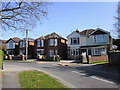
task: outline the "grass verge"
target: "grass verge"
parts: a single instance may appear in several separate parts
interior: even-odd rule
[[[36,71],[23,71],[25,72],[21,72],[19,73],[20,83],[22,88],[50,88],[54,89],[57,88],[55,89],[60,88],[64,90],[70,90],[67,88],[59,82],[53,78],[46,74],[42,72]]]
[[[3,62],[17,62],[17,60],[3,60]]]
[[[100,61],[92,62],[89,64],[104,64],[108,63],[108,60],[103,60],[105,61]]]

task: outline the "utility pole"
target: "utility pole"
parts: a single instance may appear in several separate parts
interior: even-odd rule
[[[28,54],[28,29],[26,29],[26,59],[25,59],[27,62]]]

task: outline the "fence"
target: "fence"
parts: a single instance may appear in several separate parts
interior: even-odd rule
[[[120,64],[120,51],[115,51],[117,52],[113,51],[111,52],[109,52],[108,56],[109,64]]]

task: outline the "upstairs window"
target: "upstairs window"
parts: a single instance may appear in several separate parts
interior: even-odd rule
[[[75,38],[71,38],[71,44],[74,44],[72,45],[76,44],[80,44],[79,41],[79,37],[73,37]]]
[[[43,47],[44,45],[44,40],[37,40],[37,47]]]
[[[24,41],[20,41],[20,47],[25,47],[26,46],[26,42]]]
[[[37,40],[37,46],[40,47],[41,46],[40,41],[41,40]]]
[[[8,49],[14,49],[15,47],[15,43],[13,41],[9,41],[8,45]]]
[[[51,46],[57,46],[57,39],[50,39],[49,44]]]
[[[105,35],[95,35],[94,37],[95,43],[98,43],[105,42]]]

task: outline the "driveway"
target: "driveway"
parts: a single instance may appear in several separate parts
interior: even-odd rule
[[[109,69],[103,69],[109,67],[105,65],[96,66],[98,65],[85,65],[81,64],[75,65],[65,65],[65,62],[64,65],[60,65],[60,63],[58,62],[42,62],[38,63],[22,62],[4,62],[4,71],[8,72],[10,71],[14,71],[14,72],[18,71],[27,70],[37,70],[42,71],[52,76],[57,79],[65,85],[70,88],[112,88],[110,89],[114,88],[118,88],[118,76],[119,76],[116,69],[114,71],[110,71],[111,69],[107,68]],[[5,84],[4,80],[3,79],[3,84]]]

